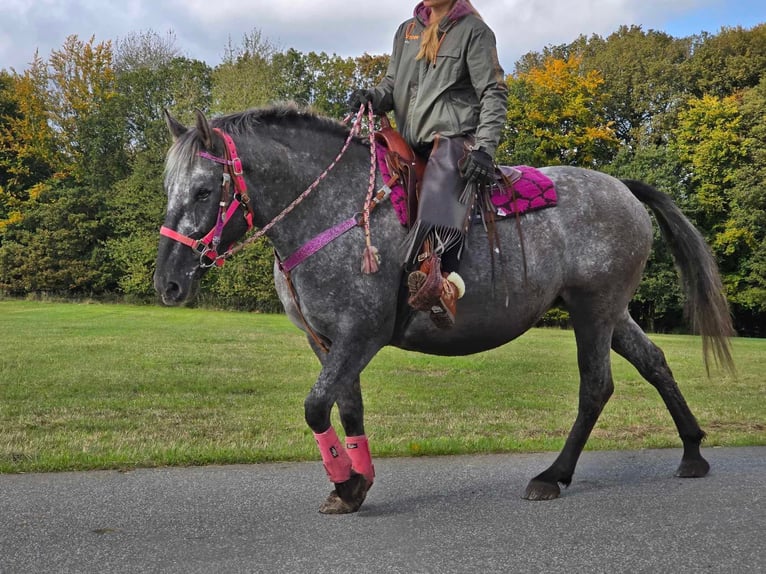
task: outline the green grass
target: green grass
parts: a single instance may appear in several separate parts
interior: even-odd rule
[[[119,305],[0,301],[0,325],[3,341],[0,357],[0,472],[17,472],[318,459],[314,442],[303,420],[303,401],[320,368],[301,333],[283,316]],[[536,329],[503,348],[468,357],[440,358],[387,348],[381,351],[362,375],[367,430],[375,456],[560,450],[576,412],[578,378],[572,332]],[[664,350],[690,406],[708,433],[708,446],[766,445],[766,340],[737,339],[733,342],[739,377],[705,376],[699,338],[688,336],[652,336]],[[587,445],[593,449],[627,449],[681,446],[672,422],[658,395],[627,362],[614,355],[615,392]]]

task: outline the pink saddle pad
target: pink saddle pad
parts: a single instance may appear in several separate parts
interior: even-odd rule
[[[528,166],[518,166],[514,168],[502,167],[498,168],[513,180],[511,186],[507,187],[501,177],[496,184],[492,186],[491,201],[495,207],[497,216],[501,218],[518,213],[520,214],[556,205],[557,199],[555,187],[552,181],[536,168]],[[397,182],[391,189],[390,199],[401,224],[406,226],[407,220],[407,199],[405,189]],[[386,181],[390,179],[390,173],[385,158],[386,149],[380,145],[376,145],[377,159],[382,178]],[[514,177],[514,170],[521,173],[520,177]]]

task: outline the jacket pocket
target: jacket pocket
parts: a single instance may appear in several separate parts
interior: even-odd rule
[[[432,67],[431,71],[434,75],[436,80],[442,87],[446,87],[460,80],[465,74],[464,68],[465,66],[460,48],[459,46],[443,46],[437,55],[436,61],[436,65]]]

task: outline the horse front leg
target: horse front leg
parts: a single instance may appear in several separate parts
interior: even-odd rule
[[[374,481],[375,473],[368,441],[364,427],[364,411],[361,388],[360,379],[358,376],[347,395],[339,397],[336,403],[338,407],[341,421],[346,437],[345,444],[348,454],[352,462],[352,471],[362,475],[367,479],[369,489]]]
[[[320,512],[326,514],[346,514],[358,511],[365,499],[374,479],[374,471],[368,441],[364,431],[363,406],[359,374],[350,377],[338,375],[334,360],[328,355],[323,362],[322,373],[304,403],[306,420],[313,432],[328,477],[334,485],[334,489],[320,508]],[[334,404],[338,405],[340,417],[346,435],[344,447],[330,421],[330,413]],[[333,346],[331,353],[337,352],[337,347]],[[358,368],[360,372],[366,362]],[[344,369],[340,372],[350,372]]]

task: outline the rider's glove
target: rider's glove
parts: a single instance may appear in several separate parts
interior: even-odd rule
[[[491,156],[486,152],[480,149],[473,149],[460,163],[459,168],[461,173],[466,180],[479,183],[487,183],[491,181],[494,173],[494,164]]]
[[[358,112],[360,107],[364,104],[370,103],[374,101],[375,91],[371,89],[357,89],[350,95],[348,102],[348,112],[354,114]]]

